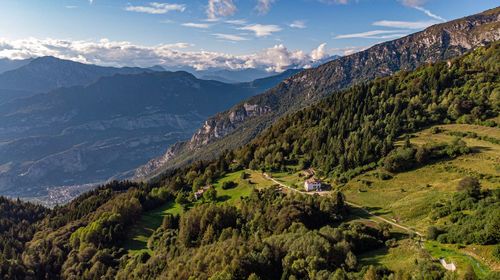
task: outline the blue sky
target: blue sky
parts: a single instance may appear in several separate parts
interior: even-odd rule
[[[476,13],[497,6],[499,0],[243,0],[155,0],[151,1],[133,0],[128,1],[114,0],[20,0],[16,1],[0,0],[0,57],[20,58],[29,56],[52,55],[91,63],[148,66],[144,64],[187,65],[199,68],[214,67],[240,68],[265,67],[271,70],[281,70],[288,63],[304,66],[312,61],[334,54],[347,54],[371,45],[418,31],[426,26]]]

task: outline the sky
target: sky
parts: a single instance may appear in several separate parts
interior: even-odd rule
[[[233,69],[256,68],[272,71],[282,71],[291,66],[308,67],[334,54],[347,55],[381,42],[398,38],[423,29],[431,25],[477,13],[498,6],[500,0],[167,0],[128,0],[0,0],[0,58],[17,59],[50,55],[87,63],[116,66],[152,66],[179,67],[188,66],[200,70],[211,68],[224,68]]]

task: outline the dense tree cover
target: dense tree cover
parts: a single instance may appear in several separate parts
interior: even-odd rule
[[[389,237],[385,228],[376,229],[353,223],[344,223],[345,208],[341,192],[330,197],[286,195],[274,189],[254,193],[237,207],[214,204],[218,193],[212,188],[205,192],[207,196],[189,210],[194,201],[193,191],[210,185],[227,173],[245,168],[262,169],[284,169],[288,163],[300,163],[301,167],[312,166],[321,173],[352,174],[374,168],[383,157],[392,164],[400,165],[405,160],[418,164],[444,156],[451,157],[467,152],[467,148],[458,140],[450,144],[416,148],[407,144],[393,152],[395,140],[403,134],[433,124],[452,122],[483,122],[487,118],[497,115],[500,108],[500,92],[498,80],[499,44],[480,49],[448,64],[444,63],[423,67],[412,73],[403,72],[389,78],[375,80],[332,95],[318,104],[282,119],[250,144],[238,150],[225,152],[218,159],[208,162],[196,162],[184,168],[170,171],[156,181],[145,184],[115,182],[84,195],[68,205],[56,208],[41,221],[31,241],[23,249],[19,268],[26,279],[183,279],[318,279],[381,279],[389,276],[395,279],[440,279],[446,274],[436,263],[420,260],[411,271],[393,273],[384,268],[359,266],[358,254],[383,246]],[[453,243],[459,236],[481,244],[495,240],[490,230],[499,228],[494,224],[478,236],[472,233],[477,227],[476,220],[487,219],[498,204],[490,202],[499,197],[493,192],[475,191],[473,182],[465,182],[457,203],[475,211],[459,218],[465,230],[448,223],[445,228],[436,228],[436,239]],[[183,205],[184,213],[179,216],[167,216],[148,241],[149,251],[130,257],[122,247],[124,234],[142,212],[174,200]],[[452,218],[451,213],[439,217]]]
[[[255,169],[285,169],[286,164],[300,162],[302,167],[313,166],[324,173],[339,174],[347,170],[378,161],[382,157],[389,154],[398,136],[434,124],[454,122],[482,123],[488,118],[498,115],[500,103],[500,87],[498,71],[500,66],[500,45],[496,44],[490,47],[478,50],[448,64],[444,62],[420,68],[413,72],[401,72],[391,77],[357,85],[343,92],[333,94],[322,102],[291,115],[284,117],[249,145],[239,152],[243,164]],[[395,152],[402,157],[412,157],[413,151],[400,150]]]
[[[0,279],[25,279],[25,269],[22,263],[21,258],[25,243],[31,240],[37,228],[37,222],[44,218],[50,211],[42,206],[24,202],[18,200],[14,201],[0,196]]]
[[[243,200],[241,207],[211,204],[203,204],[192,209],[179,217],[167,216],[162,225],[151,238],[149,244],[153,250],[153,255],[140,255],[131,260],[125,258],[121,260],[128,265],[119,274],[118,279],[156,279],[160,277],[164,279],[245,279],[252,277],[258,279],[288,279],[293,276],[299,279],[327,279],[335,274],[338,268],[344,268],[343,272],[356,271],[358,264],[356,255],[382,246],[387,237],[381,231],[358,224],[337,226],[343,219],[346,212],[343,197],[339,192],[327,197],[300,195],[285,195],[279,189],[272,188],[262,191],[254,191],[251,196]]]
[[[433,210],[430,214],[431,220],[444,219],[446,222],[442,225],[429,227],[428,237],[444,243],[481,244],[500,244],[500,190],[482,190],[478,180],[474,178],[466,177],[460,181],[457,188],[459,192],[457,193],[448,201],[434,205]]]

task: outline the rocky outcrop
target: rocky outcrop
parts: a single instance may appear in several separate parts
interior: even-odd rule
[[[245,122],[248,118],[252,118],[264,115],[269,113],[273,110],[268,106],[263,106],[255,104],[244,103],[223,114],[207,120],[201,128],[197,130],[188,143],[187,148],[193,150],[204,145],[206,145],[218,139],[222,138],[236,129],[240,124]],[[225,115],[229,116],[226,118],[222,117]]]
[[[476,48],[500,39],[500,7],[479,14],[430,27],[423,31],[392,41],[379,44],[360,52],[331,61],[316,68],[303,71],[285,80],[274,88],[270,90],[209,119],[204,124],[193,136],[190,141],[174,150],[169,150],[170,154],[161,161],[156,160],[155,169],[150,175],[155,175],[166,169],[178,167],[195,159],[205,159],[215,156],[223,150],[247,143],[255,135],[270,125],[280,116],[301,108],[327,95],[357,83],[393,74],[401,70],[412,70],[422,65],[455,57]],[[263,115],[269,116],[258,121]],[[143,177],[145,172],[140,172]]]

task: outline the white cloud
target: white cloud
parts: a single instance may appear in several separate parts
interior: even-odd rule
[[[314,61],[318,61],[328,57],[329,55],[326,50],[326,43],[323,43],[311,52],[311,57]]]
[[[251,24],[253,25],[247,25],[238,29],[242,30],[251,31],[255,33],[255,36],[260,37],[265,37],[271,35],[272,35],[272,33],[278,32],[282,30],[280,26],[274,25],[273,25]]]
[[[306,28],[306,24],[305,21],[300,20],[296,20],[292,22],[292,23],[288,26],[292,28],[302,29]]]
[[[206,12],[209,19],[215,19],[219,17],[224,17],[233,15],[236,13],[237,9],[235,5],[232,0],[209,0]]]
[[[205,23],[195,23],[189,22],[187,23],[183,23],[182,26],[195,28],[206,29],[210,27],[212,25]]]
[[[372,30],[374,31],[369,31],[365,32],[349,34],[338,35],[333,38],[338,39],[345,39],[358,38],[379,39],[385,39],[396,38],[401,37],[407,35],[408,30]]]
[[[423,7],[423,5],[429,0],[400,0],[404,5],[415,9],[420,11],[424,13],[428,16],[442,22],[447,21],[443,18],[433,13],[429,10]]]
[[[401,0],[401,1],[404,5],[412,7],[421,6],[425,4],[428,0]]]
[[[265,14],[269,12],[271,8],[271,5],[276,1],[274,0],[257,0],[258,4],[257,2],[256,10],[261,14]]]
[[[238,42],[239,41],[244,41],[248,40],[247,38],[240,36],[232,34],[218,33],[212,34],[219,39],[230,41]]]
[[[327,4],[348,4],[349,2],[349,0],[319,0],[319,2]]]
[[[177,11],[184,12],[186,8],[186,6],[182,4],[172,4],[166,3],[152,2],[145,6],[129,6],[125,7],[125,11],[153,14],[165,14],[171,11]]]
[[[202,51],[189,51],[185,49],[194,45],[186,43],[165,44],[153,46],[136,45],[129,42],[115,41],[104,39],[97,41],[78,41],[28,38],[21,40],[14,40],[0,39],[0,58],[22,59],[31,57],[52,56],[87,63],[111,66],[131,66],[148,67],[152,65],[161,65],[167,67],[189,66],[201,70],[209,68],[240,69],[253,68],[266,69],[270,71],[281,71],[291,67],[306,67],[311,65],[319,58],[327,55],[326,47],[320,45],[317,49],[310,53],[299,50],[290,50],[281,44],[255,53],[240,55],[233,55],[225,53]]]
[[[412,8],[414,8],[418,10],[423,12],[424,13],[428,16],[437,20],[442,21],[440,22],[444,22],[447,21],[443,18],[433,13],[429,10],[419,6],[416,6]]]
[[[79,6],[71,5],[66,5],[65,8],[68,9],[77,9],[78,7]]]
[[[234,25],[243,25],[247,24],[247,21],[243,19],[237,19],[233,20],[227,20],[224,22]]]
[[[408,21],[400,21],[380,20],[382,21],[377,21],[372,24],[372,25],[376,26],[387,27],[395,28],[410,29],[423,29],[435,24],[439,23],[440,22],[434,20],[424,21],[416,21],[412,22]]]

